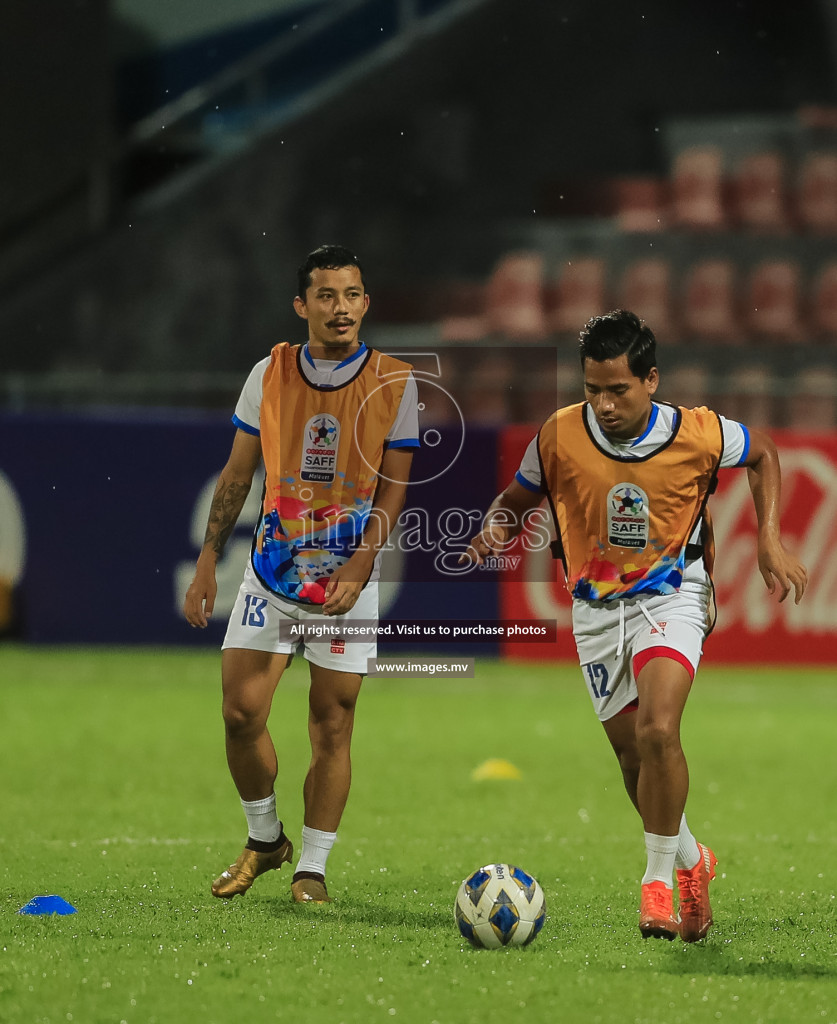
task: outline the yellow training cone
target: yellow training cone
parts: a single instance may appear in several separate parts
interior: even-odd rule
[[[478,781],[502,779],[514,779],[518,780],[522,778],[521,773],[517,767],[507,760],[498,758],[494,758],[485,761],[474,769],[471,776],[473,781]]]

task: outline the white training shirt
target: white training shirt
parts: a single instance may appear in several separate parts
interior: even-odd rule
[[[300,364],[304,376],[310,383],[319,387],[331,388],[341,386],[353,378],[357,372],[360,360],[369,351],[362,342],[357,351],[341,362],[312,358],[307,342],[303,349]],[[386,437],[388,448],[416,448],[420,447],[418,416],[418,392],[415,380],[411,373],[407,379],[397,415]],[[260,408],[262,399],[264,374],[271,360],[269,355],[254,366],[245,383],[237,403],[232,419],[236,427],[250,434],[260,435]]]

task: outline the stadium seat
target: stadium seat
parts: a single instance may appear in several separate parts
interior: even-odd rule
[[[744,341],[736,310],[736,269],[732,261],[727,259],[709,259],[694,263],[685,275],[682,308],[682,326],[685,334],[696,339],[729,343],[740,343]]]
[[[498,348],[486,350],[479,359],[463,370],[460,376],[460,384],[457,389],[457,396],[467,423],[478,424],[499,423],[510,419],[517,360],[507,349]]]
[[[810,323],[812,335],[819,340],[832,342],[837,340],[837,262],[832,261],[822,266],[816,275],[811,289],[810,306]]]
[[[807,231],[814,234],[837,234],[837,152],[827,151],[813,151],[806,155],[800,168],[796,199],[797,213],[801,226]]]
[[[734,221],[741,228],[752,231],[779,234],[788,233],[791,228],[786,195],[786,169],[784,156],[778,151],[767,151],[746,155],[737,165],[732,184],[732,204]]]
[[[478,391],[470,390],[464,395],[461,407],[464,416],[466,428],[470,425],[486,426],[507,424],[512,418],[512,408],[511,404],[512,394],[510,389],[497,386]]]
[[[760,340],[788,343],[796,343],[804,340],[801,318],[801,271],[797,262],[790,260],[767,260],[753,267],[747,285],[746,321],[749,334]]]
[[[463,368],[462,375],[463,381],[468,387],[478,389],[499,386],[505,388],[512,385],[515,377],[518,360],[516,355],[512,353],[508,347],[496,347],[496,348],[484,350],[479,360],[468,367]]]
[[[677,340],[678,332],[673,313],[673,299],[671,285],[671,270],[669,262],[661,257],[635,260],[625,268],[617,287],[617,307],[632,311],[649,325],[658,339],[670,342]]]
[[[599,315],[607,310],[605,276],[605,264],[602,259],[594,257],[583,257],[567,261],[561,269],[551,298],[548,316],[550,328],[557,333],[577,335],[584,325],[591,317]]]
[[[792,382],[787,401],[787,425],[793,429],[817,431],[833,431],[837,425],[837,370],[831,365],[825,364],[806,368],[798,372]]]
[[[616,220],[620,231],[630,233],[660,232],[667,226],[667,210],[668,200],[666,183],[655,177],[643,176],[618,178],[613,184],[616,198]]]
[[[439,329],[440,339],[447,343],[470,343],[482,340],[489,334],[488,317],[476,315],[469,316],[465,315],[451,315],[443,317],[439,323]]]
[[[456,390],[443,386],[445,390],[423,379],[419,379],[418,385],[420,409],[419,414],[420,433],[429,427],[437,427],[460,422],[455,402],[459,405],[459,397]],[[449,395],[454,396],[452,401]]]
[[[710,404],[710,376],[706,366],[700,363],[679,366],[662,374],[658,397],[674,404],[691,408]]]
[[[485,311],[486,299],[485,286],[483,282],[467,280],[453,280],[446,283],[439,298],[439,306],[441,313],[438,321],[441,341],[453,343],[465,343],[483,340],[490,332],[489,321]]]
[[[516,408],[516,420],[540,426],[556,409],[584,400],[580,362],[565,363],[560,361],[556,366],[554,358],[536,368],[527,377]]]
[[[826,104],[813,104],[802,104],[795,113],[800,126],[809,137],[821,136],[832,140],[837,137],[837,106]]]
[[[674,225],[692,230],[711,231],[722,229],[727,226],[723,198],[723,156],[720,148],[713,146],[693,146],[683,150],[675,156],[671,177],[672,201],[672,221]]]
[[[736,367],[726,378],[726,394],[715,402],[716,410],[753,428],[763,429],[782,425],[782,408],[776,394],[776,382],[770,370],[760,363]]]
[[[421,430],[429,426],[438,426],[460,422],[457,407],[461,400],[460,392],[464,384],[458,365],[471,357],[471,353],[455,348],[449,348],[433,353],[405,352],[405,358],[413,365],[417,383],[419,407],[419,422]]]
[[[516,341],[542,340],[549,333],[544,308],[544,261],[541,253],[534,251],[519,251],[506,254],[498,262],[488,282],[486,290],[486,311],[491,332]]]

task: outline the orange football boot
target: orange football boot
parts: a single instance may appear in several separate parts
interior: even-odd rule
[[[715,877],[715,869],[717,859],[712,851],[702,844],[698,843],[701,856],[696,865],[691,869],[678,869],[676,873],[679,895],[679,904],[681,920],[681,936],[684,942],[696,942],[702,940],[706,935],[713,922],[712,914],[709,898],[709,884]]]
[[[673,915],[673,891],[659,880],[642,885],[639,928],[643,938],[663,938],[671,941],[680,934],[680,920]]]

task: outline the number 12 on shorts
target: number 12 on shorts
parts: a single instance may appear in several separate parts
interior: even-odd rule
[[[612,695],[607,688],[608,677],[608,673],[604,664],[600,663],[589,663],[584,666],[593,695],[597,700]]]
[[[241,621],[241,625],[248,625],[262,628],[265,624],[265,618],[264,613],[267,606],[267,600],[254,595],[245,595],[245,602],[244,613]]]

